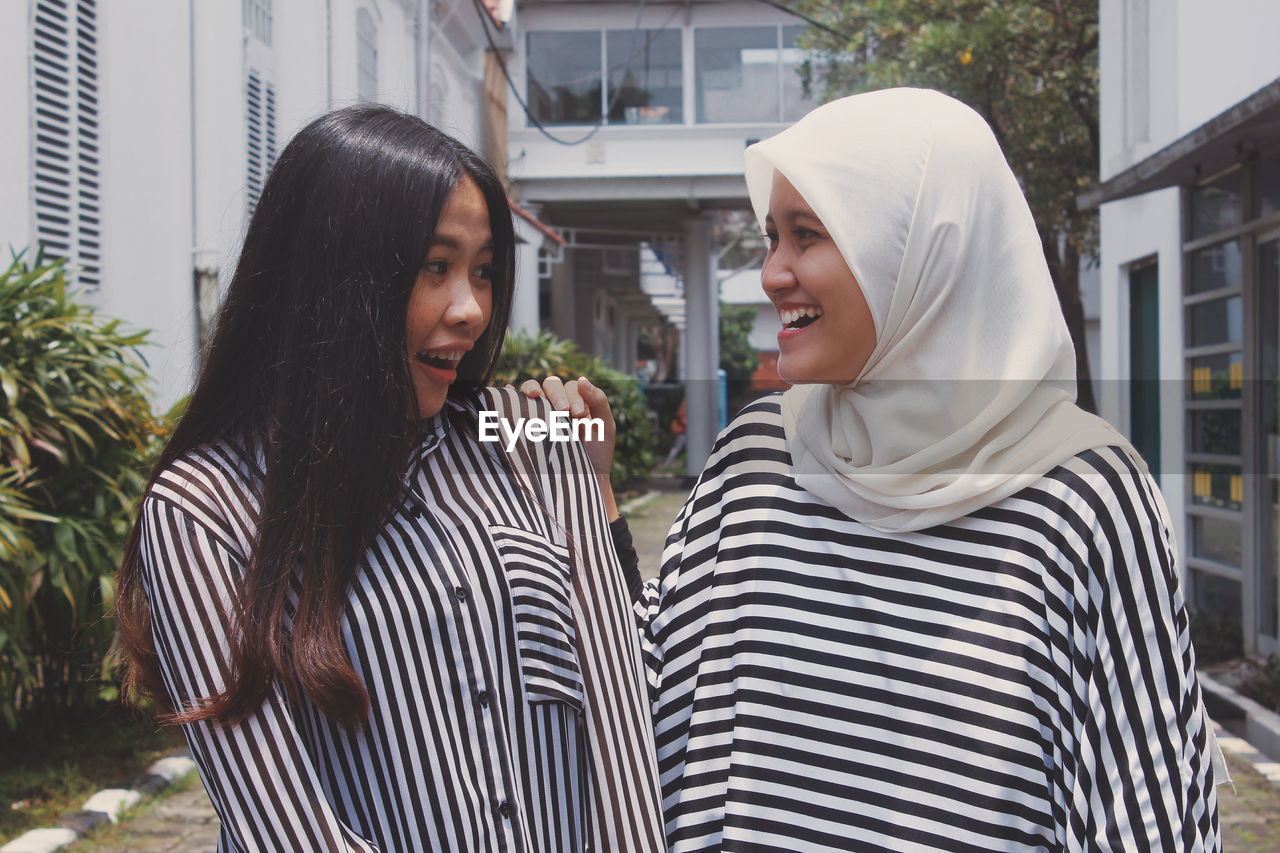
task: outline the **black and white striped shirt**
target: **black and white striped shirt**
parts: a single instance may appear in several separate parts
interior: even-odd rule
[[[653,741],[638,645],[623,581],[593,476],[579,444],[524,444],[502,465],[499,445],[479,443],[474,423],[479,408],[546,417],[546,405],[505,389],[465,403],[452,402],[429,423],[408,480],[409,496],[368,551],[350,593],[342,624],[346,647],[373,703],[366,728],[353,732],[333,724],[305,699],[290,703],[283,689],[240,727],[189,724],[185,732],[222,824],[221,851],[528,851],[655,851],[663,850]],[[143,502],[143,562],[155,643],[170,698],[178,705],[220,690],[227,642],[226,603],[255,537],[261,458],[253,449],[225,441],[187,453],[161,475]]]
[[[767,851],[1197,851],[1221,848],[1206,726],[1173,554],[1167,510],[1153,481],[1116,447],[1082,453],[1018,494],[956,522],[913,533],[882,534],[852,520],[802,489],[791,479],[777,396],[750,406],[724,433],[668,539],[660,577],[646,584],[638,606],[652,688],[668,844],[671,851]]]

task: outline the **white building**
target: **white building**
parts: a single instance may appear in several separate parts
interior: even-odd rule
[[[200,332],[229,276],[251,205],[279,148],[306,122],[324,112],[359,100],[379,101],[415,112],[491,156],[504,150],[503,101],[494,91],[483,26],[472,0],[133,0],[127,3],[92,0],[10,0],[0,5],[0,100],[9,119],[0,140],[0,243],[19,248],[44,243],[51,254],[68,257],[100,310],[153,333],[148,353],[161,404],[171,403],[188,388],[196,364]],[[488,3],[494,28],[512,4]]]
[[[716,430],[715,377],[718,366],[718,310],[711,212],[748,207],[741,152],[748,144],[776,133],[817,104],[804,93],[797,67],[804,57],[794,44],[805,23],[767,4],[737,0],[650,3],[523,0],[508,67],[518,93],[509,106],[509,169],[521,202],[568,236],[568,243],[548,264],[543,282],[544,324],[601,355],[617,350],[609,338],[639,324],[658,322],[660,313],[638,284],[642,245],[654,251],[670,275],[679,279],[686,305],[680,324],[689,422],[689,473],[698,473],[709,451]]]
[[[1159,473],[1187,568],[1186,589],[1191,606],[1239,620],[1247,649],[1279,653],[1277,555],[1280,548],[1277,484],[1280,462],[1280,425],[1276,381],[1280,376],[1280,141],[1280,5],[1268,0],[1233,0],[1211,4],[1193,0],[1101,0],[1101,186],[1081,199],[1082,206],[1101,206],[1101,350],[1099,391],[1104,415],[1126,430]]]
[[[638,329],[682,330],[681,374],[690,384],[690,468],[697,471],[710,447],[717,417],[712,387],[718,353],[712,212],[747,206],[741,151],[748,143],[776,132],[811,107],[795,69],[802,57],[793,44],[804,22],[764,4],[742,0],[649,3],[533,0],[461,0],[12,0],[0,6],[0,99],[12,120],[0,138],[0,242],[19,248],[43,244],[49,253],[65,258],[100,310],[152,333],[148,354],[162,407],[184,394],[194,374],[203,331],[231,274],[249,212],[279,149],[307,120],[358,100],[384,102],[418,114],[479,150],[514,181],[519,248],[514,328],[549,327],[621,369],[633,371]],[[641,246],[651,268],[672,282],[661,294],[641,285]]]

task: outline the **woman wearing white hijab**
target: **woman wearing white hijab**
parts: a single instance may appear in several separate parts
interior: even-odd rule
[[[796,387],[750,406],[725,430],[669,536],[660,576],[645,587],[637,602],[649,666],[670,850],[1219,850],[1215,784],[1224,780],[1195,674],[1167,508],[1145,467],[1120,433],[1075,405],[1074,354],[1027,204],[986,123],[967,106],[933,91],[897,89],[854,96],[821,107],[787,130],[746,150],[748,188],[771,243],[761,282],[783,319],[778,372]],[[604,409],[598,391],[578,388],[596,413]]]

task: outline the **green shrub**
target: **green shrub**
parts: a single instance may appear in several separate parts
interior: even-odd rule
[[[137,350],[145,335],[123,331],[118,321],[104,320],[69,296],[62,261],[28,263],[17,254],[0,277],[0,735],[21,732],[28,741],[78,717],[115,694],[111,670],[113,579],[134,507],[144,485],[145,461],[155,440],[143,361]]]
[[[629,479],[647,476],[653,468],[656,437],[653,416],[648,407],[637,379],[608,367],[599,359],[581,352],[572,341],[559,339],[545,330],[534,334],[512,332],[508,334],[494,380],[496,384],[518,385],[530,378],[541,380],[552,374],[566,380],[586,376],[608,396],[617,426],[617,439],[611,480],[617,487]]]
[[[1234,659],[1243,655],[1244,650],[1242,625],[1237,617],[1202,608],[1188,610],[1191,638],[1198,665],[1206,665]]]

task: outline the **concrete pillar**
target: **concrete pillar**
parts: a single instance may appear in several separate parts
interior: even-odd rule
[[[709,455],[715,439],[718,422],[716,380],[719,359],[718,310],[718,284],[714,269],[715,257],[712,247],[713,222],[707,217],[694,217],[684,222],[684,292],[686,303],[686,327],[682,342],[685,353],[685,378],[688,424],[687,473],[693,477],[700,473]]]
[[[574,249],[563,248],[563,261],[552,265],[551,288],[551,328],[556,336],[562,338],[576,339],[576,298],[573,268]]]
[[[539,303],[538,253],[544,238],[541,232],[531,223],[517,215],[514,220],[517,239],[515,263],[515,283],[509,328],[514,331],[522,331],[532,334],[540,329]]]

